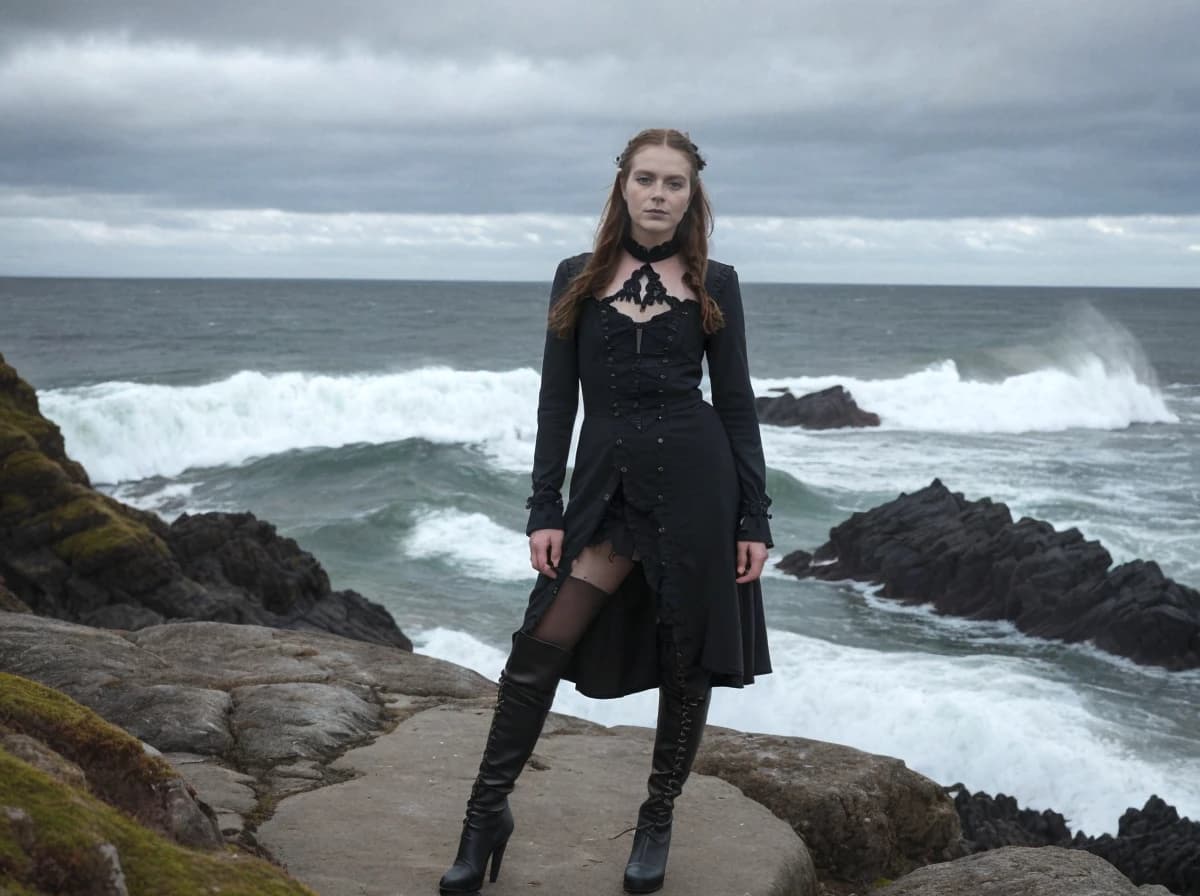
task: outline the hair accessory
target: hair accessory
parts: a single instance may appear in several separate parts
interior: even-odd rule
[[[677,236],[672,238],[665,242],[651,248],[644,247],[639,243],[627,232],[622,237],[622,246],[634,258],[645,263],[656,262],[672,256],[678,252],[680,247],[680,242]]]
[[[695,160],[695,166],[697,174],[705,168],[707,163],[701,154],[697,145],[691,141],[690,136],[685,132],[680,132],[687,141],[688,147]],[[629,141],[626,147],[621,153],[614,157],[614,162],[617,167],[621,168],[627,159],[631,147],[636,137]]]

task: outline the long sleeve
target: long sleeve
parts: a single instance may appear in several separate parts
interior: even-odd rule
[[[525,504],[530,511],[526,534],[548,528],[563,528],[563,501],[561,491],[567,465],[578,402],[578,370],[576,337],[574,331],[563,339],[547,329],[542,367],[537,416],[538,423],[532,474],[532,494]],[[550,306],[554,304],[566,289],[573,275],[571,261],[565,258],[558,266],[551,291]]]
[[[765,491],[765,464],[758,421],[749,373],[742,302],[737,272],[730,268],[718,295],[713,295],[724,315],[725,326],[707,338],[706,349],[713,404],[721,419],[732,449],[740,488],[740,502],[737,540],[763,542],[769,547],[773,546],[768,520],[770,500]]]

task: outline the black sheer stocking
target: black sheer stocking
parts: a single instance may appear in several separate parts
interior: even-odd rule
[[[573,649],[604,606],[610,594],[598,587],[581,579],[568,576],[560,587],[554,601],[539,620],[531,635],[536,638],[569,651]]]

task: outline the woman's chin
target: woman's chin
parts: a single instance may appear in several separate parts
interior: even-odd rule
[[[638,242],[648,247],[660,244],[669,240],[673,237],[676,229],[676,223],[667,219],[652,218],[642,219],[637,222],[632,234]]]

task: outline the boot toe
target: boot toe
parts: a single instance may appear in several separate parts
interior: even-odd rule
[[[481,882],[479,873],[469,866],[454,864],[442,877],[439,883],[439,893],[443,896],[478,896]]]
[[[662,866],[647,866],[640,863],[632,863],[626,866],[624,877],[624,888],[626,892],[634,894],[643,894],[656,892],[661,889],[664,883],[665,877]]]

